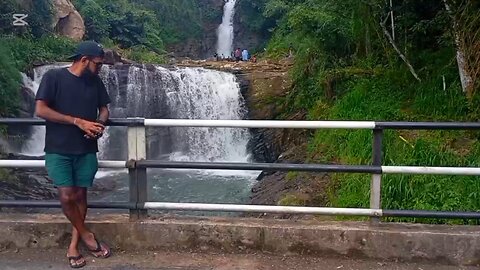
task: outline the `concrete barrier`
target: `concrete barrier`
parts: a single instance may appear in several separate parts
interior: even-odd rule
[[[365,222],[336,222],[277,220],[240,218],[205,218],[165,217],[139,222],[130,222],[127,215],[104,215],[90,220],[89,225],[99,238],[108,243],[118,250],[136,251],[141,250],[172,250],[221,251],[227,253],[250,252],[271,252],[277,254],[306,254],[316,256],[333,256],[344,255],[356,257],[386,260],[419,261],[439,262],[456,265],[478,265],[480,261],[480,226],[421,225],[415,224],[394,224],[390,223],[372,224]],[[0,249],[27,248],[66,248],[70,237],[71,228],[67,220],[60,215],[30,214],[3,214],[0,218]]]

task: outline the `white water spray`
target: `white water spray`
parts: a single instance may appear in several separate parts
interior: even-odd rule
[[[228,0],[224,6],[224,12],[222,22],[217,31],[218,38],[217,45],[217,54],[221,57],[229,57],[233,50],[234,32],[234,28],[233,24],[236,0]]]
[[[236,77],[232,74],[199,68],[182,68],[172,72],[162,68],[157,68],[162,72],[169,72],[177,82],[178,87],[170,90],[167,94],[167,103],[170,108],[175,108],[174,118],[185,119],[237,120],[244,118],[243,100]],[[205,128],[174,128],[172,134],[176,145],[182,145],[184,150],[180,157],[178,152],[170,157],[174,160],[203,161],[219,161],[248,162],[247,145],[250,135],[247,129]]]

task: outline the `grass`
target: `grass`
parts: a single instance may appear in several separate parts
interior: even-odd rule
[[[304,206],[306,205],[306,201],[303,199],[298,197],[298,196],[292,194],[288,194],[283,197],[283,198],[279,200],[278,205],[281,206]]]
[[[343,86],[347,88],[342,90],[345,94],[332,102],[319,99],[309,111],[309,120],[373,120],[396,121],[475,121],[475,111],[469,109],[469,104],[456,79],[456,69],[446,67],[431,72],[423,83],[413,83],[407,72],[400,69],[387,71],[383,74],[367,78],[359,78],[351,80]],[[477,211],[480,207],[480,183],[477,176],[384,175],[382,185],[382,208],[387,209],[404,209],[462,211]],[[480,145],[478,132],[468,131],[400,131],[393,130],[384,132],[384,165],[437,166],[479,166]],[[315,132],[309,143],[309,162],[357,165],[370,165],[372,157],[372,131],[362,130],[320,130]],[[358,174],[332,174],[333,180],[329,189],[329,205],[336,207],[369,207],[370,175]],[[416,221],[445,224],[446,220],[417,219]],[[449,84],[444,90],[440,74],[445,74]],[[413,219],[390,219],[400,221]],[[454,221],[459,224],[466,221]]]
[[[0,180],[4,183],[11,184],[15,184],[19,181],[18,180],[15,175],[13,175],[11,171],[7,169],[0,168]]]

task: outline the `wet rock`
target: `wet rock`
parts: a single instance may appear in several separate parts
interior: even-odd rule
[[[7,134],[5,139],[8,143],[9,147],[13,149],[19,149],[21,145],[27,138],[28,134],[30,134],[33,126],[25,125],[10,125],[7,129]],[[22,86],[20,90],[20,97],[18,118],[32,118],[35,108],[35,98],[31,90],[26,87]]]
[[[112,65],[131,64],[135,64],[131,61],[126,59],[123,59],[119,53],[115,50],[109,49],[105,49],[105,53],[104,64]]]

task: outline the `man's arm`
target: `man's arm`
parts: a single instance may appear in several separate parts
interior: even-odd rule
[[[64,124],[68,124],[75,125],[76,122],[75,117],[70,116],[59,113],[49,107],[46,101],[42,100],[37,100],[36,103],[35,114],[39,117],[49,121]]]
[[[100,123],[104,124],[108,121],[109,117],[109,110],[107,106],[101,106],[99,109],[99,114],[98,119]]]
[[[92,122],[78,118],[67,115],[62,114],[54,110],[49,107],[46,101],[42,100],[37,100],[36,105],[35,114],[39,117],[49,121],[58,123],[65,124],[75,125],[81,129],[90,137],[95,137],[95,134],[103,132],[105,126],[99,123]]]

